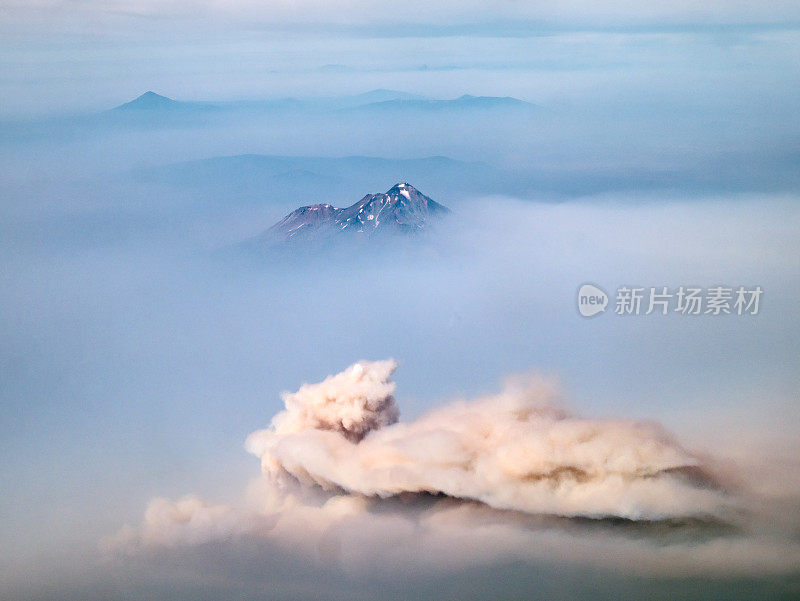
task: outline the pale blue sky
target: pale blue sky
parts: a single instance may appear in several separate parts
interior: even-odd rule
[[[465,93],[511,95],[542,102],[587,99],[603,101],[602,89],[612,87],[615,102],[653,90],[653,101],[697,86],[696,102],[713,101],[717,87],[721,96],[747,102],[757,93],[760,97],[793,96],[798,72],[796,53],[800,10],[794,2],[770,3],[769,10],[746,2],[681,3],[573,2],[552,7],[551,3],[525,2],[482,3],[334,2],[60,2],[48,0],[40,2],[4,2],[0,12],[0,116],[103,109],[151,89],[183,99],[253,98],[359,92],[379,87],[450,97]],[[325,70],[328,65],[344,66],[342,71]]]

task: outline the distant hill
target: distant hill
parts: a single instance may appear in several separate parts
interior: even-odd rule
[[[338,97],[302,98],[284,98],[260,100],[212,102],[204,101],[180,101],[149,91],[128,102],[111,109],[111,113],[172,113],[215,110],[224,113],[272,111],[342,111],[364,110],[368,111],[405,110],[451,110],[530,109],[536,105],[511,97],[497,97],[464,95],[458,98],[448,100],[434,99],[419,95],[400,91],[384,89],[377,89],[359,94]]]
[[[407,159],[362,156],[320,157],[246,154],[216,157],[137,170],[131,175],[140,182],[160,187],[167,187],[200,203],[261,203],[288,209],[297,205],[324,202],[343,204],[366,189],[374,189],[377,184],[400,181],[413,182],[420,188],[449,205],[474,198],[498,195],[556,200],[575,195],[593,194],[616,189],[645,188],[650,189],[667,186],[676,178],[675,174],[667,172],[560,170],[548,169],[534,164],[518,170],[501,169],[483,161],[463,161],[441,156]]]
[[[194,102],[178,101],[156,93],[152,91],[147,91],[136,98],[130,101],[111,109],[111,112],[120,113],[179,111],[204,110],[220,108],[218,104],[207,102]]]
[[[355,107],[349,110],[384,111],[397,111],[412,110],[457,111],[503,109],[533,109],[536,105],[511,97],[491,97],[464,95],[455,99],[449,100],[425,99],[416,98],[412,99],[392,99],[370,103]]]
[[[116,107],[111,110],[120,111],[157,110],[171,110],[179,107],[183,104],[179,102],[151,91],[147,91],[133,100],[130,101]]]
[[[198,200],[220,203],[244,202],[263,203],[286,207],[315,202],[341,203],[380,182],[411,181],[446,201],[454,197],[467,198],[483,194],[520,193],[525,185],[519,175],[506,172],[481,162],[460,161],[440,156],[411,159],[396,159],[359,156],[337,157],[317,157],[258,155],[249,154],[205,159],[140,170],[134,174],[139,181],[160,186],[168,186],[182,193],[192,193]]]
[[[400,91],[384,89],[378,89],[358,94],[336,97],[284,98],[257,100],[227,101],[212,102],[208,101],[179,101],[151,91],[147,91],[134,99],[111,109],[111,112],[165,112],[203,110],[213,109],[231,112],[241,111],[284,110],[337,110],[384,102],[424,102],[430,100],[423,96]]]
[[[415,94],[400,91],[385,89],[377,89],[347,97],[345,97],[360,105],[390,101],[419,101],[430,100],[427,97]]]

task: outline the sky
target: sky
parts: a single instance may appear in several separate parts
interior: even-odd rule
[[[2,115],[41,114],[107,109],[150,89],[181,99],[261,98],[361,92],[380,86],[450,98],[467,92],[521,97],[536,103],[558,99],[643,102],[691,88],[698,102],[733,88],[745,93],[744,97],[727,98],[729,102],[756,102],[746,92],[758,90],[767,104],[785,102],[787,79],[776,74],[797,73],[794,55],[799,17],[796,2],[770,3],[769,7],[743,2],[695,3],[552,3],[432,3],[358,2],[4,2],[1,9],[3,81]]]
[[[800,99],[800,9],[796,2],[385,2],[0,1],[0,482],[0,597],[12,599],[304,599],[324,594],[341,599],[530,598],[794,598],[799,574],[798,363]],[[237,255],[240,246],[301,204],[326,201],[344,207],[405,179],[452,210],[452,218],[420,243],[262,262]],[[132,118],[108,110],[151,90],[185,102],[332,97],[395,89],[434,98],[513,95],[532,106],[515,110],[433,111],[406,106],[392,113],[337,109],[240,111]],[[762,286],[763,301],[759,315],[615,315],[612,300],[619,286],[667,287]],[[591,282],[613,297],[607,313],[586,319],[576,309],[576,292]],[[370,424],[364,447],[337,423]],[[314,412],[317,395],[339,399],[331,414]],[[381,407],[372,422],[361,401]],[[468,464],[456,477],[440,465]],[[275,156],[295,157],[283,172]],[[359,157],[383,157],[380,170]]]

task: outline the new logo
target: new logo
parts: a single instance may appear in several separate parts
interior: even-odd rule
[[[578,291],[578,309],[581,315],[585,317],[591,317],[597,314],[605,311],[609,300],[608,296],[604,290],[592,284],[582,284]]]

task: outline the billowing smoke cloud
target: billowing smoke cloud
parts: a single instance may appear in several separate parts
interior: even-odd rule
[[[275,416],[269,428],[249,435],[246,447],[262,459],[263,474],[249,485],[244,503],[216,506],[192,494],[177,501],[153,499],[140,526],[126,527],[101,545],[113,556],[139,554],[148,550],[181,554],[222,544],[266,560],[277,548],[284,557],[302,557],[310,565],[333,565],[348,572],[395,575],[400,571],[458,569],[500,560],[561,561],[654,574],[777,573],[794,570],[800,557],[800,545],[790,537],[764,529],[745,493],[724,492],[703,462],[678,444],[656,423],[578,418],[563,410],[553,382],[537,377],[515,378],[497,395],[449,404],[408,423],[399,422],[392,379],[395,361],[359,362],[341,373],[283,396],[286,409]]]
[[[371,431],[396,422],[400,415],[393,397],[395,386],[390,378],[397,366],[393,360],[379,362],[357,363],[338,375],[331,376],[321,383],[303,386],[295,393],[284,393],[283,398],[287,410],[276,415],[272,422],[272,430],[277,437],[289,436],[310,430],[335,431],[351,442],[358,442]]]
[[[720,515],[726,500],[720,492],[709,486],[698,460],[680,447],[658,425],[619,420],[583,420],[557,408],[553,387],[539,379],[512,383],[501,394],[469,402],[458,402],[432,412],[412,422],[394,424],[398,416],[390,377],[396,367],[392,361],[358,363],[319,384],[303,386],[297,393],[284,395],[286,410],[275,417],[270,428],[249,435],[246,448],[261,458],[266,477],[277,479],[288,477],[327,489],[383,498],[410,493],[427,493],[480,501],[494,508],[540,514],[658,520],[678,517]]]

